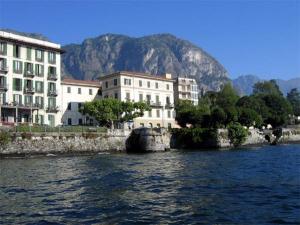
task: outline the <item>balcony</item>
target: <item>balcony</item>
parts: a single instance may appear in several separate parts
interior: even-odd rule
[[[58,94],[57,90],[48,90],[48,96],[52,96],[56,97]]]
[[[44,105],[40,103],[35,103],[34,106],[35,107],[39,109],[43,109],[44,107]]]
[[[161,102],[150,102],[150,103],[148,101],[148,105],[149,103],[152,108],[153,107],[162,107],[162,106]]]
[[[0,83],[0,92],[6,92],[8,89],[8,85],[5,83]]]
[[[3,73],[7,73],[9,69],[8,68],[7,66],[1,65],[0,68],[0,72]]]
[[[56,81],[58,78],[57,74],[48,73],[48,75],[47,79],[49,80]]]
[[[24,72],[24,77],[33,78],[35,76],[33,71],[29,70],[28,70]]]
[[[174,104],[170,103],[166,103],[165,108],[174,108]]]
[[[24,94],[34,94],[35,93],[35,89],[32,87],[25,87],[24,90]]]
[[[60,109],[56,106],[48,106],[46,110],[47,113],[57,113],[59,110]]]

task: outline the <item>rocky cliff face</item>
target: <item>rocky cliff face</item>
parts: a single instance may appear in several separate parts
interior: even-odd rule
[[[122,35],[108,34],[93,38],[87,39],[81,44],[74,44],[63,46],[66,51],[62,59],[63,74],[78,79],[90,80],[113,72],[122,70],[142,72],[158,75],[165,73],[171,73],[173,77],[182,76],[192,77],[196,79],[201,89],[206,90],[218,90],[222,84],[229,81],[227,72],[224,67],[211,56],[202,49],[187,41],[175,37],[169,34],[162,34],[147,36],[139,38],[134,38]]]

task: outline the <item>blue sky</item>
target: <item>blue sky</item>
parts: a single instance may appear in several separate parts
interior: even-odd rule
[[[60,0],[42,0],[28,1],[0,0],[0,27],[14,29],[20,31],[41,33],[48,37],[52,40],[61,44],[80,43],[87,37],[93,37],[107,33],[116,33],[137,37],[157,33],[170,33],[190,41],[199,46],[216,58],[228,71],[232,78],[242,74],[254,74],[266,79],[275,78],[288,79],[294,77],[300,77],[300,0],[271,0],[267,1],[241,0],[213,0],[209,1],[193,0],[91,0],[70,0],[66,1]]]

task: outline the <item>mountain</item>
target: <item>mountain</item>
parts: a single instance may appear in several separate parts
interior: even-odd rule
[[[62,57],[62,70],[63,75],[72,77],[78,79],[88,80],[95,79],[100,76],[114,72],[123,70],[130,71],[143,72],[155,75],[160,75],[166,73],[171,73],[173,77],[182,76],[188,76],[196,79],[199,85],[201,90],[218,90],[222,84],[229,81],[226,69],[215,59],[203,50],[188,41],[180,39],[170,34],[159,34],[136,38],[123,35],[111,34],[106,34],[95,38],[86,39],[80,44],[71,44],[63,47],[66,52]]]
[[[0,31],[10,32],[11,33],[24,36],[33,38],[45,41],[50,41],[47,37],[41,34],[35,33],[22,32],[13,30],[12,29],[0,28]]]
[[[252,93],[253,85],[258,82],[261,81],[265,81],[257,76],[253,75],[242,75],[237,78],[232,80],[233,85],[240,95],[248,95]],[[294,88],[298,88],[300,91],[300,78],[294,78],[289,80],[275,79],[275,80],[283,94],[286,95],[290,90]]]

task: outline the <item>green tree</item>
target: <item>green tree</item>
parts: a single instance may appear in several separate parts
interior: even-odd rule
[[[240,145],[244,142],[245,142],[246,138],[248,134],[247,130],[240,124],[236,122],[237,123],[233,123],[229,124],[228,129],[228,136],[230,140],[231,144],[233,144],[235,148],[236,147]]]
[[[300,93],[297,88],[293,88],[287,95],[287,99],[290,103],[291,105],[293,110],[293,114],[296,116],[300,116]]]
[[[259,127],[262,125],[262,119],[261,115],[258,114],[255,110],[248,108],[239,108],[238,112],[239,110],[238,122],[243,125],[248,127],[252,126]]]
[[[274,79],[269,81],[257,82],[253,87],[253,93],[254,95],[261,94],[266,95],[270,94],[275,95],[279,95],[283,96],[282,92],[280,91],[279,87]]]
[[[222,108],[218,106],[217,106],[213,108],[211,113],[210,120],[210,124],[212,127],[219,128],[224,127],[224,126],[226,119],[226,114]]]
[[[216,103],[217,105],[223,108],[232,107],[234,107],[239,98],[238,94],[237,93],[230,83],[226,83],[228,84],[225,84],[221,91],[219,92],[217,96]]]

